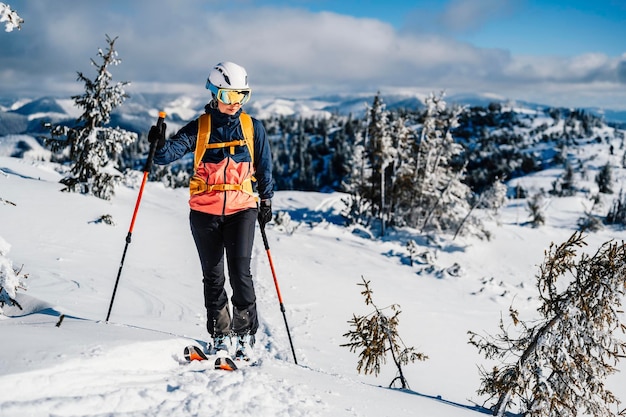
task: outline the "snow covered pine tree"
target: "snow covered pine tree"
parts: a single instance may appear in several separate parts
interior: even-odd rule
[[[3,315],[3,307],[6,305],[12,306],[14,305],[21,309],[22,308],[16,299],[16,293],[18,289],[24,289],[22,281],[23,278],[27,278],[27,275],[21,275],[20,271],[14,271],[11,260],[6,257],[11,247],[1,236],[0,238],[0,315]]]
[[[121,173],[113,166],[115,157],[121,153],[124,146],[134,142],[137,138],[136,133],[127,131],[117,127],[105,127],[110,121],[112,110],[121,105],[127,97],[124,88],[129,82],[120,82],[110,86],[112,77],[108,69],[109,65],[117,65],[122,61],[117,58],[117,53],[114,49],[114,44],[117,38],[112,39],[107,35],[108,48],[105,54],[100,48],[97,55],[103,59],[99,66],[94,60],[90,61],[97,69],[98,74],[95,80],[91,80],[78,71],[78,80],[85,82],[85,94],[72,97],[77,107],[84,109],[75,127],[48,124],[44,126],[50,130],[51,138],[43,138],[53,151],[59,152],[69,147],[69,154],[63,154],[60,161],[73,163],[68,175],[60,181],[66,186],[62,191],[79,192],[83,194],[90,194],[108,200],[113,196],[115,185],[121,180]]]
[[[540,269],[537,285],[542,303],[538,309],[541,318],[531,326],[519,319],[518,313],[511,307],[510,314],[513,324],[522,328],[520,336],[516,338],[508,334],[507,328],[501,318],[499,335],[484,337],[470,331],[470,342],[488,359],[504,360],[509,357],[518,358],[516,362],[493,367],[492,371],[481,369],[482,383],[478,392],[497,399],[492,415],[504,416],[506,408],[516,404],[521,414],[528,417],[575,417],[582,414],[597,417],[606,417],[626,414],[626,410],[615,412],[612,407],[619,408],[619,401],[605,386],[604,379],[617,370],[615,365],[626,351],[626,343],[618,338],[615,333],[626,329],[619,319],[626,281],[626,245],[606,241],[593,256],[582,254],[576,262],[576,249],[586,245],[581,233],[577,232],[559,246],[552,244]]]
[[[5,31],[10,32],[17,28],[18,30],[21,29],[21,25],[24,21],[17,13],[17,12],[11,9],[10,5],[0,2],[0,23],[5,23]]]

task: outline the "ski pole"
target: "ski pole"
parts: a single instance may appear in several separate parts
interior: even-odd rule
[[[132,234],[136,218],[147,179],[150,172],[156,148],[157,141],[153,141],[150,146],[148,157],[144,166],[143,173],[143,177],[142,181],[136,202],[131,222],[128,233],[126,237],[126,242],[120,264],[111,299],[108,311],[106,318],[106,322],[108,322],[110,317],[122,270],[128,247],[131,242]],[[159,112],[159,115],[156,126],[160,129],[166,116],[166,112]]]
[[[285,309],[282,298],[279,286],[270,251],[268,240],[266,235],[264,226],[260,227],[265,248],[268,258],[277,294],[281,310],[286,328],[289,341],[293,356],[294,361],[297,366],[298,363],[296,357],[295,351],[290,332],[286,316]]]

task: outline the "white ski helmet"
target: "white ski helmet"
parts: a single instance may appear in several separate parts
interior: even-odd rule
[[[239,90],[244,89],[249,89],[246,69],[241,66],[232,62],[225,61],[218,64],[210,71],[207,81],[206,86],[207,89],[214,90],[210,88],[211,85],[215,87],[214,89],[235,89]]]

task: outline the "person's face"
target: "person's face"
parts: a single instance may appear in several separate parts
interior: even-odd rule
[[[229,104],[225,104],[219,100],[217,101],[218,105],[218,110],[222,113],[229,115],[234,115],[241,108],[241,104],[239,103]]]

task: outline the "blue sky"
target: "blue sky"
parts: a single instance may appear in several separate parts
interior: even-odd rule
[[[571,107],[596,106],[626,110],[626,3],[622,0],[576,1],[536,0],[475,0],[425,1],[319,0],[266,1],[244,0],[110,0],[90,1],[68,0],[5,0],[25,21],[21,31],[0,32],[0,94],[74,94],[83,87],[76,82],[76,71],[90,72],[89,60],[96,57],[98,48],[106,47],[105,34],[119,37],[115,46],[123,63],[111,70],[116,81],[131,81],[130,91],[163,91],[201,94],[209,67],[222,60],[231,60],[246,67],[256,93],[289,96],[353,92],[398,91],[422,93],[444,90],[450,94],[477,93]]]
[[[404,1],[322,0],[318,1],[277,1],[276,4],[298,6],[317,12],[328,10],[357,17],[377,19],[389,23],[399,30],[416,32],[427,31],[446,33],[460,40],[473,43],[477,46],[506,49],[515,54],[560,55],[579,54],[592,51],[601,51],[609,54],[620,55],[626,51],[626,3],[620,0],[580,1],[531,0],[507,1],[496,0],[488,1]]]

